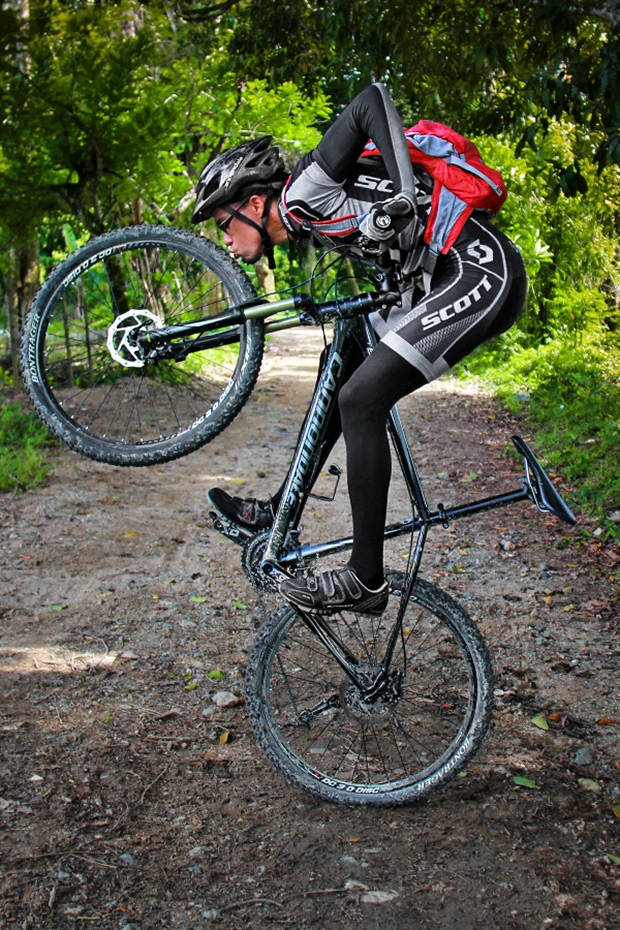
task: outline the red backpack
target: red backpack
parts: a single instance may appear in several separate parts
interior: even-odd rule
[[[446,253],[454,243],[465,223],[474,210],[482,210],[489,216],[497,215],[507,196],[507,189],[500,173],[484,164],[475,144],[449,127],[437,122],[421,120],[413,127],[405,131],[412,163],[421,165],[434,180],[431,208],[424,237],[430,253],[432,267],[439,253]],[[370,140],[363,152],[364,156],[380,155],[378,148]]]

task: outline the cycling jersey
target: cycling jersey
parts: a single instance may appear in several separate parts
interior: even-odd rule
[[[370,318],[383,342],[421,371],[427,381],[439,376],[484,340],[508,329],[519,315],[525,296],[525,273],[517,248],[480,213],[474,213],[447,254],[440,257],[430,282],[422,283],[426,248],[423,237],[431,204],[433,181],[424,169],[411,163],[401,121],[383,85],[375,84],[358,95],[328,130],[316,149],[299,159],[278,203],[281,221],[294,238],[309,238],[322,246],[341,247],[367,261],[395,264],[401,274],[401,306]],[[415,214],[385,251],[358,242],[358,224],[374,205],[402,192],[416,205]],[[381,157],[360,157],[369,138],[380,149]]]

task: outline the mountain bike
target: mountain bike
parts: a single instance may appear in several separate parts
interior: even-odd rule
[[[36,411],[56,435],[78,453],[116,465],[152,465],[188,454],[216,437],[240,411],[257,381],[266,335],[300,325],[333,325],[331,344],[323,354],[315,391],[300,433],[272,528],[252,536],[214,512],[215,528],[240,546],[242,567],[256,589],[277,596],[278,581],[352,546],[350,536],[315,544],[302,542],[302,516],[322,466],[322,448],[351,352],[370,353],[376,341],[367,315],[394,300],[395,286],[388,273],[376,275],[373,290],[317,300],[307,292],[272,301],[259,297],[246,274],[217,244],[180,228],[145,226],[109,233],[76,251],[50,275],[33,302],[22,336],[22,373]],[[387,422],[393,449],[408,492],[408,515],[386,527],[385,539],[409,538],[407,570],[391,573],[389,607],[379,616],[343,612],[328,619],[305,613],[280,600],[256,636],[246,669],[246,704],[256,738],[269,759],[298,787],[323,799],[347,804],[385,806],[407,803],[423,797],[458,774],[477,751],[488,728],[493,704],[493,673],[487,646],[474,622],[453,598],[418,575],[429,530],[486,511],[526,501],[572,525],[576,521],[529,446],[517,435],[512,440],[525,465],[525,479],[516,490],[455,506],[430,509],[396,408]]]

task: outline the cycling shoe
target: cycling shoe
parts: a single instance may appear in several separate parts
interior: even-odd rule
[[[219,515],[245,532],[249,535],[253,535],[271,527],[274,517],[273,508],[271,498],[264,500],[260,500],[253,498],[244,499],[232,496],[218,488],[212,488],[207,494],[208,499]]]
[[[280,584],[280,593],[292,604],[309,613],[327,614],[348,611],[377,615],[384,611],[388,603],[389,587],[386,581],[377,589],[371,589],[362,583],[353,570],[346,567],[338,571],[326,571],[319,574],[296,578],[286,579]]]

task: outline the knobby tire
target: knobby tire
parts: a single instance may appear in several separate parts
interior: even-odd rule
[[[247,322],[218,346],[216,337],[209,348],[189,353],[183,361],[167,358],[133,368],[110,353],[110,332],[112,328],[119,350],[133,360],[122,344],[123,325],[150,328],[192,321],[256,298],[256,291],[242,268],[218,245],[185,229],[161,226],[137,226],[114,231],[90,241],[55,268],[36,295],[25,322],[21,347],[22,378],[35,410],[53,434],[79,454],[114,465],[151,465],[166,462],[195,451],[220,433],[240,411],[253,388],[261,366],[265,332],[261,321]]]
[[[267,756],[284,775],[302,789],[325,800],[351,805],[390,806],[408,803],[425,796],[457,775],[478,749],[489,725],[493,696],[493,674],[487,648],[473,621],[455,601],[431,584],[418,579],[406,611],[402,633],[392,662],[393,681],[403,672],[402,682],[382,698],[365,705],[360,693],[321,641],[308,630],[293,607],[286,604],[277,608],[257,635],[246,672],[246,703],[256,737]],[[388,632],[394,620],[399,596],[392,595],[386,612],[379,618],[353,614],[337,614],[330,622],[338,637],[357,657],[361,667],[373,673],[383,656]]]

